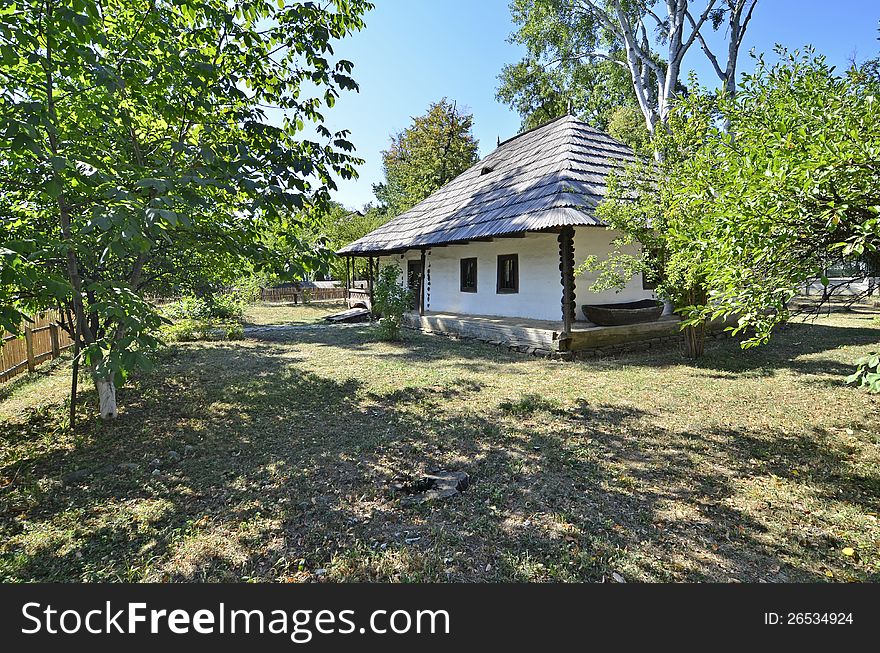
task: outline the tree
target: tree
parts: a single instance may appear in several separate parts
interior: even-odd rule
[[[543,65],[530,56],[515,64],[506,65],[499,76],[500,84],[496,94],[497,99],[509,105],[522,116],[522,131],[533,128],[567,113],[577,116],[597,129],[606,130],[614,110],[627,107],[639,110],[631,83],[624,69],[612,62],[604,61],[593,62],[576,59],[564,59],[551,68]],[[533,49],[537,46],[515,36],[511,39]],[[551,34],[556,40],[561,36],[556,32]]]
[[[706,303],[706,242],[699,237],[701,223],[712,219],[681,197],[680,190],[689,180],[691,162],[703,146],[714,117],[712,96],[698,94],[688,98],[688,110],[680,105],[670,115],[666,129],[656,131],[649,148],[661,156],[639,158],[624,170],[609,176],[606,197],[598,208],[598,215],[616,232],[611,253],[604,259],[590,255],[579,268],[599,273],[591,288],[596,292],[623,286],[637,273],[655,285],[657,295],[669,300],[678,311]],[[685,329],[685,352],[688,357],[697,358],[703,354],[705,324],[696,320]],[[639,254],[631,254],[634,248]]]
[[[377,228],[388,219],[378,207],[367,205],[361,211],[348,209],[337,202],[331,202],[325,207],[316,207],[309,220],[300,220],[294,228],[283,227],[273,234],[269,247],[276,255],[276,262],[269,275],[273,281],[292,281],[306,278],[311,274],[328,274],[335,279],[343,279],[346,273],[345,259],[334,255],[336,251],[345,245],[358,239]],[[313,258],[305,266],[302,255],[303,249],[312,252]]]
[[[708,318],[735,317],[738,321],[733,333],[746,333],[745,347],[767,342],[775,326],[789,318],[788,303],[805,280],[821,276],[829,256],[852,258],[878,253],[880,241],[880,86],[868,68],[852,68],[842,75],[810,51],[790,54],[782,50],[780,62],[770,67],[759,59],[754,73],[745,77],[735,96],[696,92],[678,101],[669,116],[668,129],[656,136],[655,145],[664,155],[659,161],[640,165],[612,182],[612,192],[600,208],[601,216],[624,233],[621,240],[641,243],[646,256],[629,260],[617,256],[603,263],[590,262],[605,271],[605,284],[634,270],[646,270],[661,282],[660,288],[688,318],[688,324],[699,330]],[[701,347],[696,342],[693,354],[699,354]]]
[[[746,345],[765,343],[776,325],[788,318],[787,304],[804,280],[821,276],[829,257],[856,258],[879,251],[880,239],[880,88],[858,67],[839,74],[819,55],[780,50],[781,62],[769,67],[760,59],[754,73],[745,77],[736,97],[720,97],[717,112],[729,130],[713,125],[703,146],[690,164],[691,171],[679,190],[690,205],[713,218],[704,222],[701,236],[709,246],[709,273],[706,280],[711,302],[690,312],[695,320],[712,315],[739,316],[737,331],[751,330]]]
[[[626,106],[619,106],[611,111],[608,116],[608,123],[606,127],[608,134],[630,147],[637,152],[645,152],[650,145],[650,135],[646,128],[639,110]]]
[[[621,68],[628,76],[637,106],[641,111],[648,131],[653,134],[658,124],[665,124],[673,100],[678,90],[683,58],[695,43],[699,44],[728,93],[735,92],[738,53],[758,0],[701,0],[701,13],[693,12],[687,0],[511,0],[512,19],[519,27],[512,40],[526,45],[529,53],[525,69],[553,69],[561,67],[563,71],[579,70],[582,74],[580,85],[588,78],[587,88],[604,83],[596,77],[605,74],[597,62],[606,62]],[[717,31],[723,27],[726,40],[726,59],[720,61],[710,48],[705,36],[708,26]],[[610,104],[619,93],[617,86],[605,84],[605,94]]]
[[[62,4],[47,0],[26,0],[0,8],[0,145],[5,153],[0,168],[2,327],[15,331],[25,312],[60,306],[69,330],[98,390],[102,418],[116,417],[115,382],[137,367],[149,365],[148,353],[157,346],[158,312],[143,296],[157,283],[180,281],[193,272],[190,262],[228,272],[245,261],[259,261],[267,252],[261,240],[270,226],[290,215],[327,203],[334,176],[352,177],[356,162],[345,131],[331,133],[323,124],[323,110],[332,106],[342,90],[356,89],[348,60],[330,61],[332,42],[362,27],[362,14],[371,6],[362,0],[346,0],[325,4],[255,0],[233,3],[222,0],[75,0]],[[319,141],[298,138],[306,120],[316,124]],[[267,121],[268,108],[279,111],[280,125]]]
[[[478,161],[478,143],[472,133],[473,115],[462,112],[444,98],[439,102],[431,104],[426,115],[413,118],[412,126],[391,137],[391,144],[388,150],[382,152],[385,179],[384,183],[374,185],[373,189],[383,211],[389,219],[407,210],[471,166]]]

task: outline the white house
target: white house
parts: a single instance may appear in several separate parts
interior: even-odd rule
[[[631,149],[572,116],[564,116],[498,144],[497,149],[413,208],[339,251],[340,256],[367,258],[370,277],[387,264],[398,265],[417,298],[420,316],[443,315],[462,318],[482,316],[559,322],[561,333],[553,336],[564,341],[570,332],[592,326],[581,311],[581,305],[640,301],[655,297],[640,277],[631,279],[623,290],[594,293],[588,289],[594,279],[592,274],[575,276],[574,269],[590,255],[606,256],[615,235],[594,213],[605,192],[608,173],[634,159]]]

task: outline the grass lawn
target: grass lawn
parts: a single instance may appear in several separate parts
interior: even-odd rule
[[[300,325],[322,323],[325,316],[345,310],[344,301],[323,301],[321,302],[313,302],[305,305],[289,303],[258,303],[247,308],[244,321],[245,326],[291,325]]]
[[[618,575],[629,581],[880,581],[880,398],[841,384],[853,359],[880,343],[880,322],[865,314],[846,314],[789,326],[766,348],[741,352],[735,342],[713,342],[699,364],[686,364],[674,350],[585,363],[565,363],[514,355],[493,347],[407,332],[401,344],[379,343],[368,326],[277,331],[239,341],[181,344],[164,351],[154,372],[139,375],[119,391],[121,417],[110,425],[83,418],[75,436],[63,424],[69,371],[65,364],[0,389],[0,578],[7,581],[150,580],[355,581],[597,581]],[[437,469],[466,470],[473,484],[461,495],[435,504],[408,505],[394,485]],[[255,308],[248,319],[252,324],[315,322],[326,306]]]

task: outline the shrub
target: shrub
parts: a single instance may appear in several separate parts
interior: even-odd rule
[[[183,320],[187,319],[192,320],[209,317],[209,312],[207,304],[202,298],[194,296],[184,296],[177,300],[164,305],[161,310],[164,316],[172,320]]]
[[[244,298],[239,292],[231,292],[218,295],[214,295],[208,296],[207,300],[210,317],[222,320],[240,320],[243,316],[246,303]]]
[[[223,325],[223,329],[225,340],[241,340],[244,336],[243,324],[236,322],[229,322]]]
[[[246,302],[243,294],[236,292],[198,296],[185,296],[164,306],[162,311],[165,316],[173,320],[189,319],[198,320],[238,320],[242,318]]]
[[[169,324],[164,325],[161,329],[161,338],[167,342],[192,342],[200,339],[204,332],[204,329],[200,321],[190,318],[183,318]]]
[[[380,271],[374,291],[374,300],[375,308],[381,316],[378,323],[378,329],[379,337],[384,340],[395,341],[400,339],[400,329],[404,313],[410,308],[412,300],[412,293],[401,283],[400,270],[396,265],[387,265]]]
[[[217,320],[184,318],[165,325],[161,328],[161,337],[166,342],[191,342],[203,340],[238,340],[244,337],[243,327],[240,323],[232,321],[225,322]]]

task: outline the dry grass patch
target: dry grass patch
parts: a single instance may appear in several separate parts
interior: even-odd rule
[[[841,383],[853,359],[880,343],[880,323],[865,315],[838,315],[784,329],[769,347],[742,352],[734,342],[713,343],[702,361],[689,365],[673,350],[589,363],[562,363],[514,355],[492,347],[407,332],[403,343],[379,343],[369,327],[303,329],[251,337],[239,342],[181,344],[164,352],[156,370],[120,390],[121,417],[114,425],[90,421],[74,436],[64,427],[65,369],[19,385],[0,399],[2,426],[0,453],[0,577],[6,580],[528,581],[598,581],[618,574],[631,581],[751,581],[880,580],[880,437],[876,424],[880,400]],[[473,485],[460,496],[437,504],[406,505],[394,485],[442,468],[467,471]],[[318,308],[297,307],[306,313],[284,319],[309,321]],[[275,323],[279,316],[250,318]]]
[[[334,313],[344,310],[345,306],[343,301],[323,301],[306,304],[294,304],[290,302],[262,302],[250,306],[245,310],[244,321],[246,326],[291,325],[300,325],[318,323],[323,323],[323,318]]]

